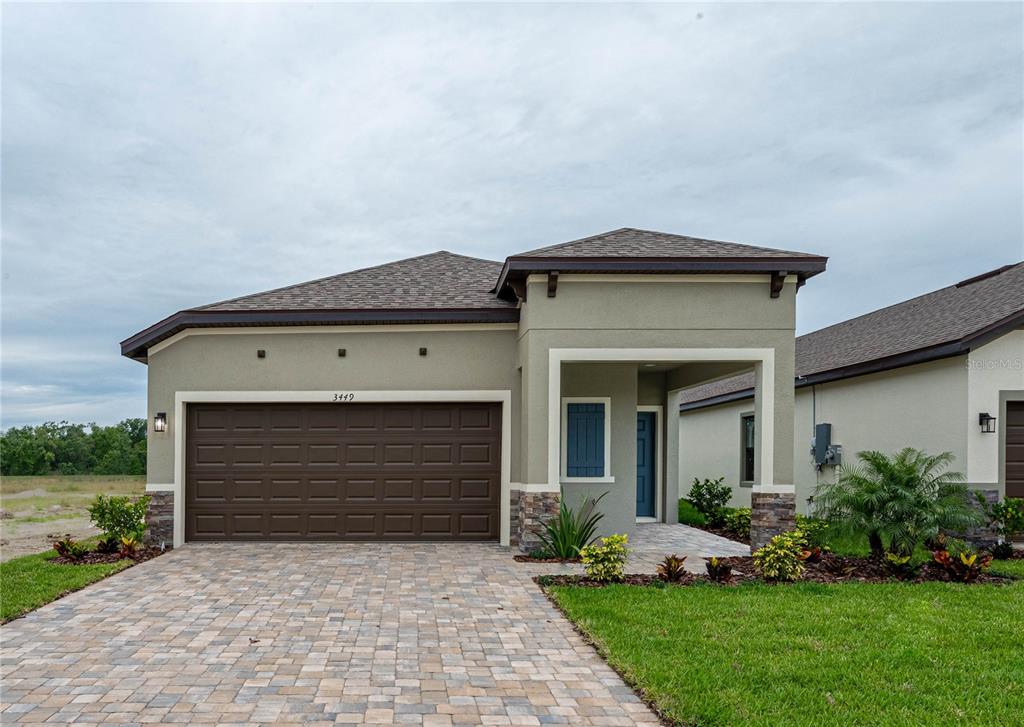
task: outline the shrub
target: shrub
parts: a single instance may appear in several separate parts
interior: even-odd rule
[[[627,546],[628,536],[624,534],[613,534],[601,539],[601,544],[590,544],[580,550],[580,555],[582,559],[587,577],[593,580],[601,582],[621,581],[623,577],[623,569],[628,550]]]
[[[596,505],[608,493],[604,493],[595,499],[586,497],[578,511],[574,511],[567,506],[563,500],[560,505],[558,515],[547,522],[543,530],[537,533],[548,557],[571,559],[579,557],[582,549],[594,541],[598,524],[603,517],[603,513],[596,511]]]
[[[751,508],[725,508],[722,517],[722,526],[731,533],[740,539],[749,540],[751,527]]]
[[[981,493],[976,493],[978,500],[996,532],[1006,541],[1011,541],[1024,533],[1024,498],[1007,498],[997,503],[988,503]]]
[[[880,559],[886,551],[905,555],[912,554],[917,545],[936,537],[943,530],[959,532],[980,523],[982,516],[970,503],[962,474],[946,470],[955,458],[948,452],[932,456],[909,447],[893,455],[872,451],[858,452],[859,464],[840,467],[836,482],[819,484],[814,497],[818,510],[836,533],[867,537],[873,556]]]
[[[912,564],[910,555],[900,555],[889,552],[885,554],[884,562],[886,566],[897,578],[905,580],[913,577],[916,573],[918,569],[918,565]]]
[[[991,553],[994,559],[1001,560],[1010,559],[1013,555],[1014,549],[1012,543],[1008,542],[1001,542],[994,545],[991,549]]]
[[[707,518],[709,523],[713,525],[720,525],[721,511],[731,498],[732,490],[730,486],[723,484],[724,476],[716,479],[704,479],[694,478],[692,487],[689,492],[688,498],[701,513]]]
[[[120,547],[120,542],[115,540],[112,538],[102,538],[97,544],[96,551],[102,553],[114,553],[119,551]]]
[[[706,569],[709,579],[713,581],[722,583],[727,582],[731,579],[731,565],[721,562],[717,557],[712,557],[706,563]]]
[[[104,539],[120,544],[123,538],[130,537],[141,540],[146,528],[144,519],[150,498],[144,495],[133,502],[129,497],[109,496],[98,494],[88,509],[92,523],[104,532]]]
[[[131,536],[126,536],[121,538],[120,554],[122,558],[132,557],[138,551],[138,539],[133,535]]]
[[[799,531],[792,531],[778,534],[766,545],[753,554],[755,563],[764,576],[769,580],[786,581],[793,581],[800,578],[805,568],[804,564],[806,549],[806,542]]]
[[[961,541],[951,541],[946,550],[940,550],[933,553],[933,559],[947,574],[951,580],[967,583],[974,581],[980,575],[989,568],[993,557],[988,554],[979,554]]]
[[[658,576],[662,581],[669,582],[677,582],[683,579],[686,572],[685,567],[686,556],[673,555],[667,555],[657,567],[656,572]]]
[[[53,549],[60,557],[64,557],[74,561],[81,560],[88,552],[88,547],[81,543],[75,541],[69,537],[66,537],[53,543]]]
[[[678,522],[682,524],[701,527],[707,524],[707,518],[698,510],[694,504],[685,498],[681,498],[678,502]]]

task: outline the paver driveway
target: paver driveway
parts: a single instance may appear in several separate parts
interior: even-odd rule
[[[356,723],[446,725],[520,724],[625,725],[657,722],[656,718],[560,616],[530,579],[535,573],[559,571],[560,566],[515,564],[509,550],[488,544],[337,544],[239,544],[189,545],[67,597],[0,628],[3,649],[1,722],[166,723]]]

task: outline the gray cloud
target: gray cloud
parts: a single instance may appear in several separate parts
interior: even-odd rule
[[[830,254],[830,270],[801,291],[798,325],[807,331],[1024,257],[1021,5],[958,3],[952,4],[680,5],[7,5],[3,17],[3,337],[3,426],[64,418],[108,422],[144,412],[144,366],[119,358],[116,342],[177,309],[441,248],[498,259],[513,252],[626,225]]]

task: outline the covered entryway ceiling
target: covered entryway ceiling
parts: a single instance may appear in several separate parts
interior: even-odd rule
[[[185,511],[185,539],[189,541],[240,540],[493,540],[499,537],[501,416],[499,404],[471,403],[389,404],[192,404],[188,406]]]

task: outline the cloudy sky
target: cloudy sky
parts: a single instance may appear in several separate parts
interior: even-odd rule
[[[144,414],[145,366],[119,357],[118,341],[178,309],[439,249],[492,258],[627,225],[830,255],[830,269],[800,293],[798,327],[802,333],[1023,258],[1022,4],[920,4],[680,5],[4,5],[2,22],[2,427],[62,419],[107,423]]]

